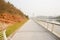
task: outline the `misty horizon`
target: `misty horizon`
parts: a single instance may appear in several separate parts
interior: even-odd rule
[[[60,16],[60,0],[6,0],[8,3],[8,1],[12,4],[17,8],[19,9],[25,14],[31,17],[34,16]]]

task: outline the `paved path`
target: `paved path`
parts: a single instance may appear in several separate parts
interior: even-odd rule
[[[13,37],[13,38],[10,39],[12,40],[58,40],[56,38],[45,29],[44,28],[33,21],[31,20],[30,20],[22,26]]]

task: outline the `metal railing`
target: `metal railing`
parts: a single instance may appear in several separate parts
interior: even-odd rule
[[[47,29],[53,33],[60,38],[60,31],[59,27],[60,29],[60,24],[59,23],[55,23],[42,20],[37,20],[40,24],[41,25],[45,27],[46,26]],[[58,33],[56,32],[55,32],[57,29]],[[46,23],[48,25],[45,25]],[[48,28],[51,27],[51,29]],[[58,26],[57,28],[55,27]],[[51,25],[51,26],[50,27],[50,25]],[[55,29],[56,30],[54,30],[54,29]]]
[[[6,33],[5,34],[6,31],[6,27],[5,29],[6,25],[3,23],[1,23],[0,26],[0,40],[7,40]]]

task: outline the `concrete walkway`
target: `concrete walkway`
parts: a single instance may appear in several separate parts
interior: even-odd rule
[[[56,36],[55,38],[54,36],[55,35],[53,35],[41,26],[36,23],[32,20],[30,20],[22,26],[13,37],[13,38],[10,39],[13,40],[57,40]]]

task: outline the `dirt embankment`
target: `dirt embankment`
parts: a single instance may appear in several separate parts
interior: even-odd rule
[[[5,12],[7,13],[4,13],[0,14],[0,30],[2,30],[6,29],[7,25],[12,24],[19,22],[23,22],[25,17],[19,16],[21,15],[16,15],[12,14]]]
[[[10,2],[5,2],[4,0],[0,0],[0,24],[3,24],[3,25],[0,25],[0,30],[2,30],[6,28],[5,25],[13,24],[18,22],[23,22],[25,20],[25,18],[28,18],[28,16],[27,15],[23,14],[23,12],[21,12],[21,10],[17,9],[16,7],[15,8],[13,4],[11,4]],[[4,26],[3,25],[4,25]],[[3,26],[3,27],[2,27]]]

